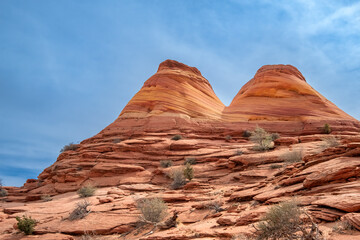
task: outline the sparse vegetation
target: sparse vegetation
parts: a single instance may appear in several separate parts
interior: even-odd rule
[[[77,219],[82,219],[87,216],[90,212],[91,211],[87,209],[90,204],[87,200],[83,200],[83,201],[77,203],[75,208],[70,214],[68,218],[70,221],[79,220]]]
[[[328,136],[322,140],[323,142],[322,146],[326,149],[326,148],[339,146],[340,144],[340,143],[336,138],[335,136]]]
[[[69,150],[75,151],[79,148],[79,144],[70,143],[66,145],[60,150],[60,153],[62,153],[66,151],[71,151]]]
[[[307,213],[301,210],[301,208],[297,205],[296,201],[292,200],[293,201],[283,202],[270,208],[260,223],[256,226],[257,232],[257,240],[278,239],[309,239],[318,240],[322,239],[321,234],[318,228],[317,224],[315,224]],[[307,216],[310,223],[306,223],[309,221],[303,221],[300,216],[303,212]]]
[[[190,163],[187,163],[183,171],[184,177],[189,180],[191,181],[192,180],[194,176],[194,172],[193,168]]]
[[[171,184],[171,188],[174,189],[178,189],[185,185],[186,184],[186,180],[185,178],[183,169],[182,169],[178,168],[180,169],[176,169],[172,172],[171,176],[173,180],[173,182]]]
[[[7,190],[3,188],[2,181],[0,178],[0,197],[4,197],[8,195],[8,194]]]
[[[96,187],[89,185],[87,186],[82,187],[77,191],[78,195],[82,198],[89,197],[94,195],[96,191]]]
[[[184,162],[184,165],[190,164],[191,165],[195,165],[197,163],[196,158],[190,157],[188,158],[186,158]]]
[[[177,134],[178,135],[174,135],[171,139],[171,140],[175,140],[175,141],[179,140],[183,138],[181,135]]]
[[[335,232],[342,234],[346,232],[347,231],[351,230],[355,230],[357,229],[353,227],[349,222],[345,220],[346,221],[340,221],[336,222],[335,226],[331,229]]]
[[[242,134],[243,137],[245,138],[249,138],[251,136],[251,132],[247,130],[245,130]]]
[[[275,140],[280,138],[280,135],[277,133],[273,133],[272,132],[271,137],[274,142]]]
[[[323,127],[323,133],[328,134],[330,134],[332,130],[329,124],[327,123],[325,123]]]
[[[228,141],[229,141],[233,138],[232,137],[231,135],[227,135],[226,137],[225,135],[225,140]]]
[[[271,134],[270,134],[263,129],[257,126],[253,132],[251,132],[250,140],[255,143],[257,144],[254,148],[254,150],[261,151],[266,151],[274,147],[273,139],[272,138]]]
[[[301,162],[303,157],[303,154],[301,150],[294,150],[292,151],[288,151],[288,152],[281,155],[280,158],[282,160],[288,163],[292,163]]]
[[[17,226],[20,231],[24,232],[25,235],[32,235],[35,227],[36,225],[36,220],[31,218],[32,217],[28,217],[24,215],[22,216],[24,217],[16,217],[17,222]]]
[[[174,163],[170,160],[161,160],[160,162],[160,166],[163,168],[167,168],[172,166],[173,164]]]
[[[241,155],[244,153],[240,150],[237,150],[236,153],[236,155],[240,156]]]
[[[282,165],[278,164],[271,164],[270,167],[270,169],[277,169],[282,167]]]
[[[216,213],[221,212],[225,210],[226,209],[222,208],[222,203],[219,201],[212,201],[214,202],[209,202],[208,207],[210,209],[215,211]]]
[[[51,201],[52,201],[52,197],[49,195],[45,195],[41,196],[42,201],[46,202]]]
[[[116,139],[113,139],[113,143],[116,143],[114,144],[119,143],[121,142],[121,139],[118,138],[114,138]]]
[[[160,222],[166,217],[167,213],[167,207],[165,203],[162,199],[158,198],[143,198],[145,199],[140,199],[137,203],[137,207],[140,211],[142,215],[141,214],[142,221],[143,221],[155,224]]]

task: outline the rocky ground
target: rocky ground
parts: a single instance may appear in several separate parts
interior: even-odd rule
[[[326,239],[360,239],[360,185],[360,135],[356,133],[342,135],[321,134],[295,137],[283,137],[276,140],[274,150],[260,152],[253,150],[254,144],[246,138],[239,136],[226,137],[222,139],[212,139],[189,137],[176,141],[171,139],[172,135],[156,134],[152,136],[135,138],[125,140],[83,144],[79,150],[63,152],[58,158],[67,158],[67,162],[60,162],[55,173],[49,170],[45,172],[58,180],[53,184],[45,184],[35,180],[29,180],[25,188],[7,188],[9,194],[0,204],[0,239],[245,239],[241,236],[251,236],[255,231],[254,224],[259,221],[271,205],[295,198],[320,226]],[[151,225],[139,226],[140,213],[136,203],[140,198],[162,197],[168,207],[167,218],[172,217],[174,212],[178,213],[177,226],[166,229],[160,225],[154,229]],[[75,191],[87,182],[98,186],[95,196],[88,197],[90,213],[83,219],[72,221],[68,220],[69,215],[81,199]],[[190,157],[197,160],[193,166],[195,178],[179,190],[172,190],[170,174],[174,168],[182,168],[185,160]],[[37,220],[34,235],[26,237],[16,229],[16,216],[30,216]],[[94,161],[79,161],[79,156],[90,158],[94,144],[101,154],[101,163]],[[286,155],[289,151],[299,151],[303,153],[301,162],[291,162]],[[337,222],[346,220],[353,226],[353,230],[336,231]],[[160,166],[160,160],[172,160],[173,166],[166,168]],[[52,201],[40,200],[46,194],[51,195]],[[67,178],[76,178],[76,182],[67,182]],[[121,163],[114,163],[114,159],[121,159]]]

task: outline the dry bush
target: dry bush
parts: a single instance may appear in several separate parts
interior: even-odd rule
[[[96,188],[96,187],[89,185],[87,186],[81,187],[77,192],[79,196],[79,197],[83,198],[93,196],[95,193],[97,189]]]
[[[230,135],[226,135],[225,138],[226,141],[228,141],[232,140],[232,136]]]
[[[277,169],[282,168],[282,165],[278,164],[271,164],[270,167],[270,169]]]
[[[291,151],[288,151],[288,152],[281,155],[280,158],[282,160],[288,163],[292,163],[301,162],[303,157],[303,155],[302,150],[295,150]]]
[[[77,203],[75,208],[70,214],[68,218],[70,221],[79,220],[77,219],[82,219],[87,216],[90,212],[91,211],[87,209],[90,204],[87,200],[83,200],[83,201]]]
[[[338,221],[332,229],[333,231],[338,233],[343,234],[347,231],[352,230],[356,230],[356,228],[355,228],[347,221]]]
[[[184,165],[190,164],[191,165],[195,165],[197,163],[196,158],[192,157],[188,157],[190,158],[186,158],[184,162]]]
[[[177,134],[178,135],[174,135],[171,139],[171,140],[175,140],[175,141],[179,140],[183,138],[181,135]]]
[[[256,227],[258,240],[277,239],[307,239],[318,240],[322,239],[321,234],[319,230],[317,225],[313,222],[309,215],[301,209],[298,205],[296,201],[292,200],[293,201],[283,202],[270,208],[260,223]],[[301,214],[305,214],[310,222],[309,224],[301,219]]]
[[[79,148],[79,144],[69,143],[69,144],[64,146],[60,151],[60,153],[62,153],[66,151],[73,150],[71,151],[75,151]]]
[[[214,202],[209,202],[207,205],[208,208],[215,211],[216,213],[221,212],[225,210],[226,209],[222,208],[222,203],[219,201],[212,201]]]
[[[330,134],[332,130],[331,129],[330,125],[327,123],[325,125],[324,123],[323,129],[323,133],[328,134]]]
[[[183,171],[183,174],[185,178],[191,181],[192,180],[194,176],[194,172],[193,168],[190,163],[187,163]]]
[[[249,138],[251,136],[251,132],[247,130],[246,130],[242,133],[242,137],[247,138]]]
[[[167,206],[163,200],[159,198],[146,198],[144,199],[139,199],[137,203],[137,207],[140,211],[142,215],[141,216],[142,220],[146,222],[155,223],[153,224],[161,222],[166,216],[167,214]]]
[[[3,188],[2,181],[2,179],[0,179],[0,197],[6,197],[8,194],[7,190]]]
[[[185,178],[183,169],[179,168],[174,170],[173,170],[171,174],[171,178],[173,179],[171,186],[172,189],[178,189],[182,187],[186,184],[186,180]]]
[[[253,132],[251,132],[250,140],[255,143],[257,144],[254,148],[254,150],[261,151],[266,151],[274,147],[273,140],[271,134],[270,134],[263,129],[257,126]]]
[[[274,142],[275,140],[280,138],[280,135],[277,133],[271,133],[271,137]]]
[[[322,143],[323,141],[322,146],[322,147],[326,149],[326,148],[339,146],[340,144],[340,142],[336,139],[337,138],[333,136],[329,136],[325,138],[323,138]]]
[[[52,201],[52,197],[49,195],[45,195],[41,196],[42,201],[46,202],[51,201]]]
[[[25,235],[32,235],[37,222],[36,221],[36,220],[26,216],[24,214],[22,218],[18,217],[16,217],[17,222],[17,226],[19,230],[25,233]]]
[[[160,166],[163,168],[167,168],[172,166],[173,164],[174,163],[170,160],[161,160],[160,162]]]
[[[116,139],[113,139],[113,143],[116,143],[114,144],[119,143],[121,142],[121,139],[118,138],[114,138]]]

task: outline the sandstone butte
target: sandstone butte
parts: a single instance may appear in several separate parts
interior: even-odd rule
[[[0,239],[83,239],[84,235],[97,239],[239,239],[254,234],[253,224],[258,222],[271,205],[291,199],[295,197],[299,203],[319,225],[325,239],[360,239],[360,207],[360,123],[337,107],[316,91],[306,82],[305,78],[295,67],[288,65],[269,65],[261,67],[250,81],[242,87],[229,106],[225,106],[215,94],[210,84],[196,68],[171,60],[167,60],[160,64],[157,72],[145,82],[140,91],[132,98],[116,120],[96,135],[81,142],[76,149],[62,152],[55,163],[46,169],[35,179],[30,179],[21,187],[3,187],[9,192],[0,204]],[[138,227],[140,213],[135,204],[140,198],[161,197],[167,204],[168,219],[177,213],[177,227],[166,228],[164,222],[155,228],[151,226]],[[281,136],[274,141],[275,149],[263,152],[254,151],[254,145],[243,132],[253,130],[257,125],[272,133],[278,132]],[[77,202],[81,201],[76,191],[87,184],[97,186],[96,194],[89,198],[91,213],[81,220],[71,221],[67,219]],[[182,168],[188,158],[196,159],[194,179],[178,190],[170,189],[172,170]],[[35,230],[35,236],[25,236],[17,230],[15,216],[29,215],[38,221]],[[289,162],[285,155],[290,151],[301,151],[303,156],[301,161]],[[338,221],[347,221],[354,230],[334,231]],[[160,167],[160,160],[171,160],[173,165],[167,168]],[[323,127],[326,122],[332,129],[331,134],[324,134]],[[180,140],[172,140],[173,135],[182,135]],[[41,200],[47,194],[53,201]]]

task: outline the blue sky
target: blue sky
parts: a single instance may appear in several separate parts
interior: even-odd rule
[[[130,99],[141,87],[144,81],[156,72],[159,63],[167,59],[174,59],[198,68],[210,82],[219,98],[228,105],[241,87],[253,76],[258,68],[265,64],[291,64],[297,67],[314,88],[349,114],[360,120],[360,102],[358,96],[360,88],[360,5],[359,1],[315,0],[273,1],[267,0],[231,0],[225,1],[208,0],[184,1],[152,0],[96,0],[61,0],[1,0],[0,8],[0,177],[5,185],[21,186],[28,178],[35,178],[45,168],[55,162],[61,148],[67,143],[80,141],[96,134],[115,119]]]

